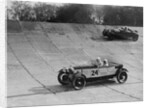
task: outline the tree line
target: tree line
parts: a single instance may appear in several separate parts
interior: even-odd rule
[[[9,8],[7,8],[7,19],[11,19],[16,20],[16,19],[22,21],[39,21],[52,22],[71,23],[79,23],[94,24],[113,25],[120,25],[139,26],[143,26],[143,7],[139,7],[119,6],[112,6],[104,5],[106,6],[83,4],[66,4],[58,5],[43,3],[36,3],[33,5],[31,5],[31,2],[15,1],[13,1],[11,7]]]

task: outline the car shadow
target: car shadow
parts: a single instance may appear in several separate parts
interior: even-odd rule
[[[72,86],[71,84],[66,86],[60,85],[53,85],[42,87],[35,87],[30,89],[29,91],[31,91],[35,94],[44,94],[42,95],[50,94],[54,94],[68,92],[74,91],[78,91],[80,90],[75,90]],[[100,81],[88,82],[87,83],[85,87],[82,89],[90,89],[100,87],[102,87],[106,85],[108,86],[112,85],[116,85],[117,83],[115,81],[111,80],[102,80],[104,81]]]
[[[97,42],[135,42],[137,41],[133,41],[132,39],[116,39],[118,38],[111,40],[107,39],[109,38],[99,37],[91,37],[90,39]]]
[[[39,87],[35,87],[30,89],[29,91],[31,91],[35,93],[36,94],[54,94],[64,92],[73,90],[74,89],[70,87],[72,86],[66,85],[68,86],[58,85],[50,85],[52,86]]]

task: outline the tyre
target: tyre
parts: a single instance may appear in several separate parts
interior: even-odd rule
[[[138,36],[134,36],[136,37],[132,37],[134,38],[131,40],[136,41],[138,40]]]
[[[117,79],[118,83],[125,83],[128,77],[128,76],[126,71],[124,71],[120,70],[122,71],[117,74]]]
[[[73,80],[72,84],[74,89],[76,90],[80,90],[81,89],[86,85],[86,81],[84,76],[80,75],[76,75]]]
[[[108,36],[108,40],[110,40],[110,41],[114,39],[114,37],[110,35]]]
[[[106,35],[107,30],[105,28],[103,31],[103,36],[107,36]]]
[[[68,85],[69,84],[69,80],[68,75],[64,72],[60,72],[58,75],[58,80],[60,84],[64,85]]]

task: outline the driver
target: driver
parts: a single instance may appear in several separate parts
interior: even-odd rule
[[[98,68],[99,67],[103,66],[103,62],[99,56],[96,60],[96,64]]]
[[[108,61],[107,59],[104,59],[104,66],[109,66]]]

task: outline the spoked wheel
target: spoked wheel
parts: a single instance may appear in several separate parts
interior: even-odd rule
[[[117,76],[117,81],[120,83],[125,83],[128,77],[127,72],[125,71],[121,71],[123,72],[119,72]]]
[[[69,79],[67,74],[64,72],[60,72],[58,76],[58,80],[60,84],[65,85],[69,84],[68,78]]]
[[[72,84],[75,90],[79,90],[83,88],[86,84],[86,81],[84,77],[82,76],[75,76],[74,80],[73,80]]]

